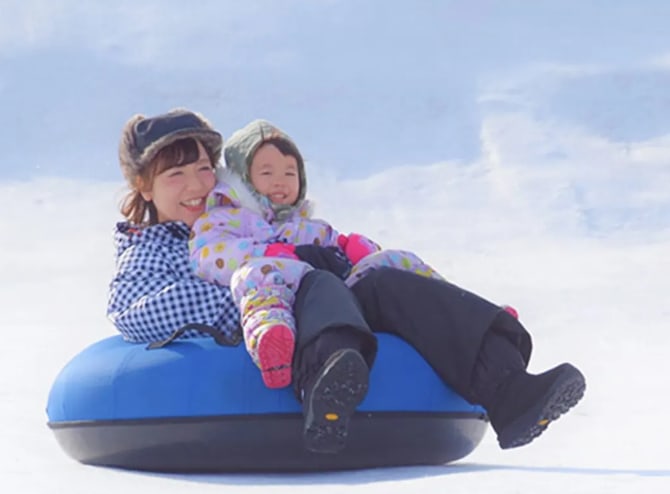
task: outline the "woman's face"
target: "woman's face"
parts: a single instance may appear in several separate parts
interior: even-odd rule
[[[249,171],[251,183],[259,193],[267,197],[275,204],[290,205],[294,204],[298,198],[300,185],[297,159],[290,155],[284,155],[272,144],[264,144],[255,152]]]
[[[170,221],[181,221],[192,227],[197,218],[205,212],[205,198],[214,187],[216,179],[213,166],[202,144],[198,141],[199,158],[196,162],[170,168],[156,175],[150,189],[142,192],[143,198],[148,201],[152,201],[157,211],[159,223]]]

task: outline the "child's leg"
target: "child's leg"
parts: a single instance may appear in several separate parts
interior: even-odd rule
[[[415,254],[407,251],[395,250],[386,250],[373,253],[363,258],[352,270],[345,282],[350,288],[358,281],[363,278],[373,270],[383,267],[389,267],[408,272],[412,272],[425,277],[446,281],[442,276]],[[519,315],[518,311],[513,307],[509,305],[503,305],[502,308],[514,317],[518,319]]]
[[[430,278],[443,279],[441,275],[428,265],[415,254],[407,251],[395,250],[385,250],[373,253],[365,257],[354,266],[350,274],[344,282],[350,287],[362,278],[366,276],[370,271],[382,267],[389,267],[415,273]]]
[[[246,347],[255,364],[260,368],[264,382],[269,388],[278,388],[288,386],[291,381],[291,367],[295,342],[295,322],[292,310],[296,291],[303,275],[312,269],[309,265],[300,261],[285,259],[264,257],[251,260],[239,268],[232,277],[231,286],[233,297],[240,309],[242,326]]]

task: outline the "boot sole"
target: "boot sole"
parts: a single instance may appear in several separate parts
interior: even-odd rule
[[[291,329],[286,326],[278,325],[269,329],[262,336],[259,341],[258,351],[258,361],[264,383],[268,388],[282,388],[286,387],[291,383],[292,375],[291,365],[295,346],[295,337]]]
[[[551,423],[567,412],[579,402],[584,395],[586,386],[584,377],[579,370],[568,364],[564,364],[565,370],[549,389],[540,405],[532,408],[511,424],[497,438],[502,449],[507,449],[519,447],[528,444],[543,433]]]
[[[305,409],[304,443],[307,450],[319,453],[337,453],[344,448],[348,432],[349,421],[356,408],[363,400],[367,392],[368,386],[369,370],[365,361],[358,351],[346,349],[335,353],[326,363],[312,390],[309,394]]]

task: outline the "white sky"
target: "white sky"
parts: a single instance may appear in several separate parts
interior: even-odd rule
[[[668,293],[670,274],[670,40],[667,32],[670,4],[658,1],[526,2],[411,2],[390,9],[388,2],[329,1],[317,4],[296,2],[194,2],[189,10],[175,2],[116,2],[110,7],[72,1],[2,1],[0,20],[0,102],[5,110],[0,167],[0,327],[5,331],[0,351],[0,476],[7,492],[75,493],[214,492],[226,488],[241,492],[393,492],[418,491],[486,493],[657,493],[670,491],[667,354],[670,347]],[[496,301],[517,306],[536,343],[532,372],[569,360],[585,371],[588,387],[583,401],[530,446],[510,451],[498,450],[492,431],[468,458],[448,466],[387,469],[333,474],[174,476],[131,473],[83,466],[66,457],[46,426],[45,400],[56,373],[83,347],[115,332],[104,317],[107,285],[113,269],[111,232],[123,186],[116,162],[116,144],[122,122],[135,111],[158,112],[177,106],[194,106],[205,113],[226,135],[252,118],[268,117],[291,132],[308,155],[309,193],[318,203],[317,211],[342,230],[363,231],[386,246],[414,249],[453,281]],[[174,65],[175,55],[194,54],[188,63]]]

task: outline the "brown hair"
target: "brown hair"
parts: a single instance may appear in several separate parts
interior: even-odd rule
[[[153,202],[145,200],[142,195],[142,191],[150,190],[156,176],[171,168],[182,166],[195,162],[200,158],[197,139],[189,137],[175,141],[160,150],[147,166],[140,171],[133,170],[126,168],[124,174],[131,190],[122,201],[120,209],[121,213],[129,222],[139,225],[152,225],[158,223],[158,214]],[[213,168],[216,164],[214,152],[203,144]]]

